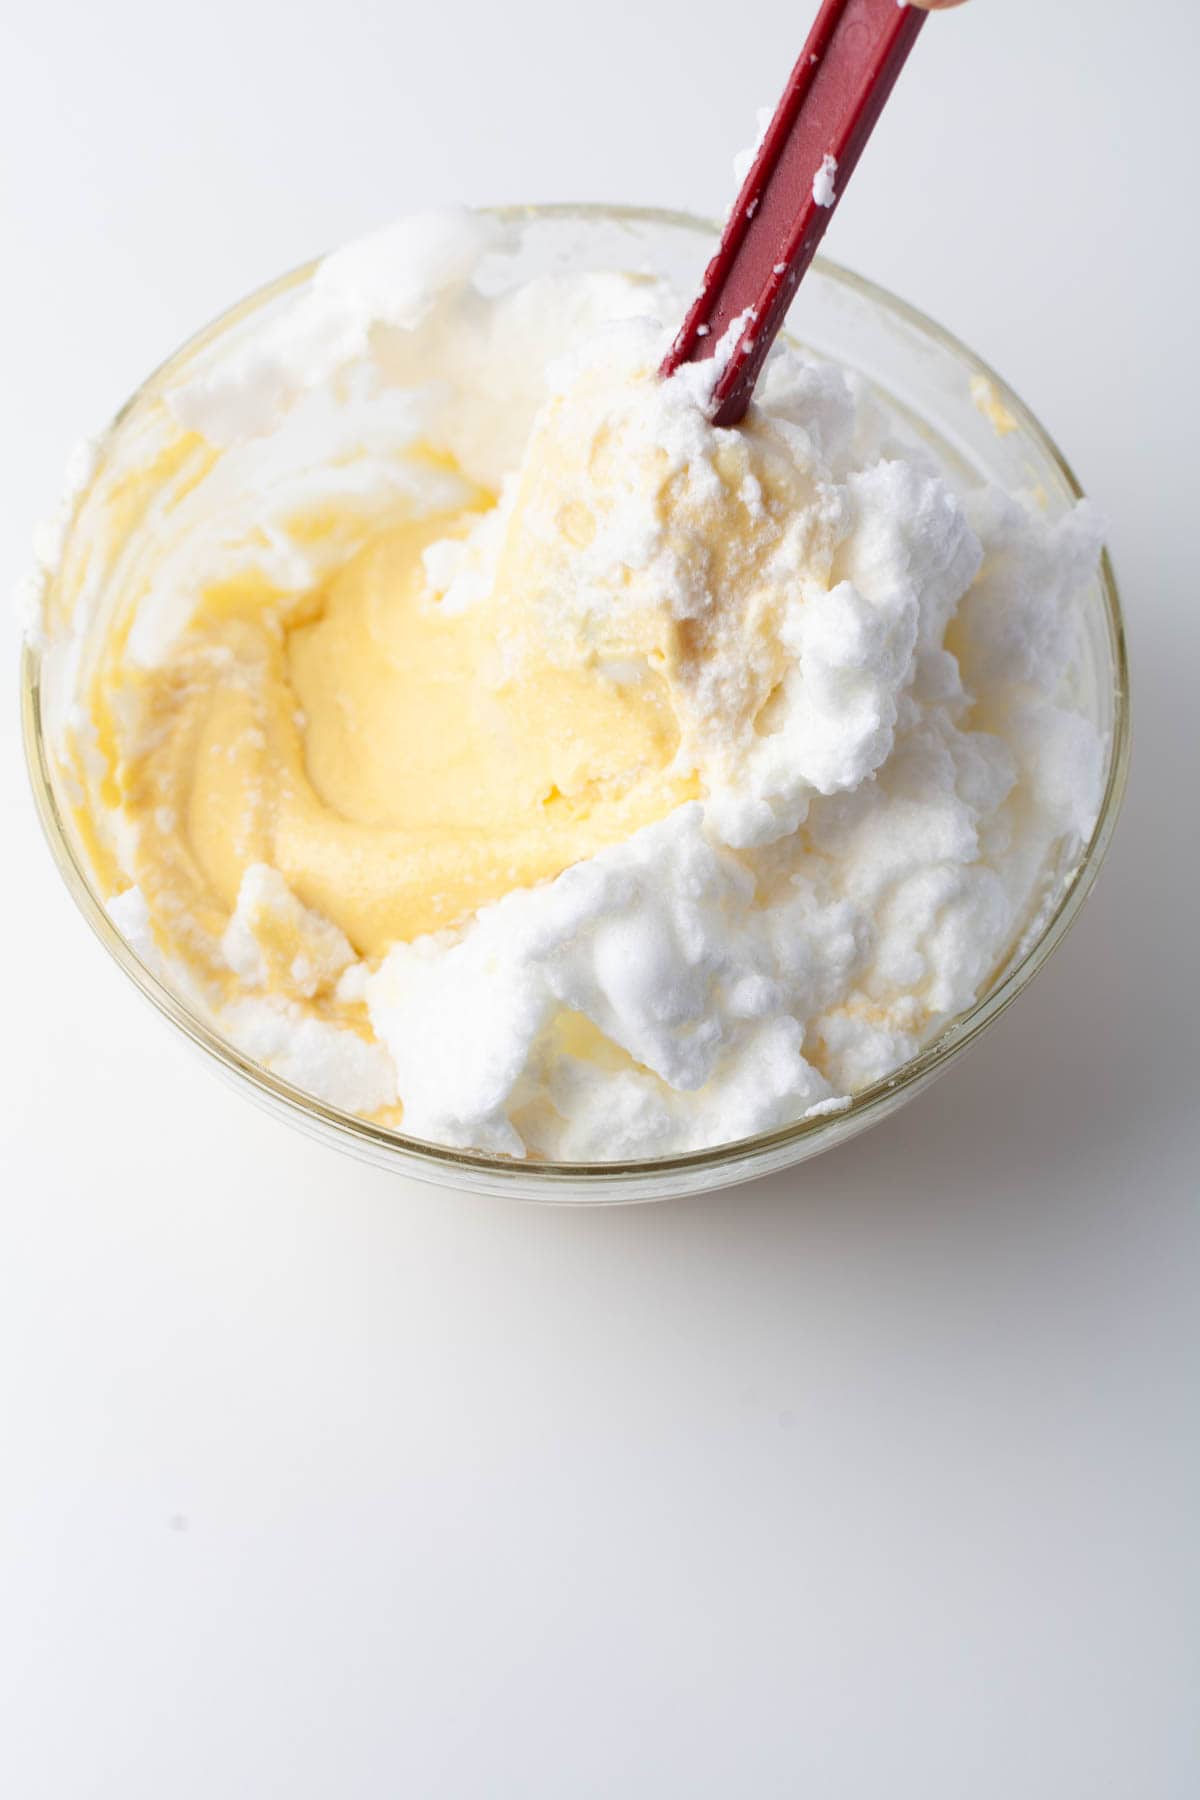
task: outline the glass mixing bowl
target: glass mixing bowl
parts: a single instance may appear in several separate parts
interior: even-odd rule
[[[106,584],[136,547],[139,524],[168,506],[180,471],[163,452],[173,433],[162,395],[181,379],[217,367],[294,301],[314,276],[311,264],[264,287],[209,326],[149,378],[102,435],[88,479],[70,505],[61,552],[43,597],[43,632],[25,647],[23,665],[24,736],[35,798],[48,842],[71,894],[106,950],[164,1017],[243,1090],[280,1117],[348,1153],[428,1182],[540,1201],[611,1202],[658,1199],[734,1183],[796,1164],[880,1122],[928,1085],[1007,1008],[1062,942],[1092,887],[1114,831],[1125,784],[1129,749],[1128,666],[1117,590],[1107,557],[1085,602],[1082,654],[1074,698],[1104,734],[1107,762],[1102,803],[1093,835],[1081,854],[1048,871],[1041,903],[974,1006],[889,1077],[858,1093],[846,1110],[708,1150],[661,1159],[591,1164],[524,1162],[426,1143],[323,1103],[240,1054],[202,1014],[142,962],[109,919],[101,861],[76,815],[77,793],[55,738],[70,713],[89,644],[104,630]],[[1073,505],[1081,491],[1063,456],[1019,398],[970,350],[917,311],[870,282],[819,259],[801,287],[790,321],[793,337],[817,354],[860,371],[962,477],[1036,492],[1052,516]],[[618,268],[663,274],[683,297],[692,295],[715,244],[716,227],[700,219],[652,209],[582,206],[496,209],[498,218],[521,228],[514,280],[552,271]],[[117,503],[125,506],[126,533],[98,537],[88,526]],[[135,507],[129,509],[129,471],[155,469],[140,480]]]

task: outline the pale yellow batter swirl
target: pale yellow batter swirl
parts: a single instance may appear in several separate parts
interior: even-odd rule
[[[264,606],[260,594],[221,590],[201,599],[188,634],[164,669],[131,677],[123,703],[138,706],[137,752],[121,771],[125,814],[138,825],[137,877],[155,918],[196,959],[220,937],[249,866],[264,863],[278,871],[302,903],[338,925],[360,956],[375,957],[392,943],[458,923],[483,904],[548,878],[668,812],[695,792],[695,782],[672,768],[680,736],[664,678],[646,663],[615,672],[595,655],[532,667],[522,631],[522,596],[503,586],[466,610],[453,611],[433,592],[421,553],[461,537],[479,514],[398,524],[375,538],[325,588],[298,606]]]

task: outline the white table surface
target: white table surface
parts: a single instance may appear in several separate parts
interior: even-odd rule
[[[95,945],[51,868],[24,788],[12,696],[0,715],[4,970],[0,1083],[0,1790],[15,1800],[575,1800],[576,1796],[724,1800],[1190,1800],[1200,1790],[1197,1401],[1197,798],[1200,652],[1195,70],[1200,44],[1195,0],[979,0],[930,24],[827,247],[947,322],[1005,372],[1061,441],[1107,512],[1133,640],[1137,744],[1128,807],[1106,874],[1072,938],[1028,995],[929,1095],[881,1130],[793,1173],[740,1190],[643,1210],[558,1212],[437,1192],[362,1168],[264,1118],[176,1042]],[[186,333],[275,271],[430,199],[626,199],[718,210],[729,195],[729,161],[800,47],[807,6],[674,0],[593,10],[545,0],[433,7],[211,0],[202,8],[25,0],[0,15],[0,577],[20,574],[32,525],[55,501],[64,457]]]

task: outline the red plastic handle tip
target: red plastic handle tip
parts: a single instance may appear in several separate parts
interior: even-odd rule
[[[714,388],[713,419],[720,425],[734,425],[744,416],[762,365],[927,14],[904,0],[825,0],[736,201],[701,290],[659,372],[666,378],[683,363],[728,355]],[[721,342],[738,319],[746,320],[732,347]]]

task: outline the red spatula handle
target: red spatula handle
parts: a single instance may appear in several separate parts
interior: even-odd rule
[[[714,389],[714,422],[735,425],[746,411],[759,371],[900,71],[928,15],[905,0],[825,0],[729,217],[718,251],[708,267],[702,289],[659,372],[666,377],[683,363],[710,358],[731,323],[749,309],[752,313]]]

